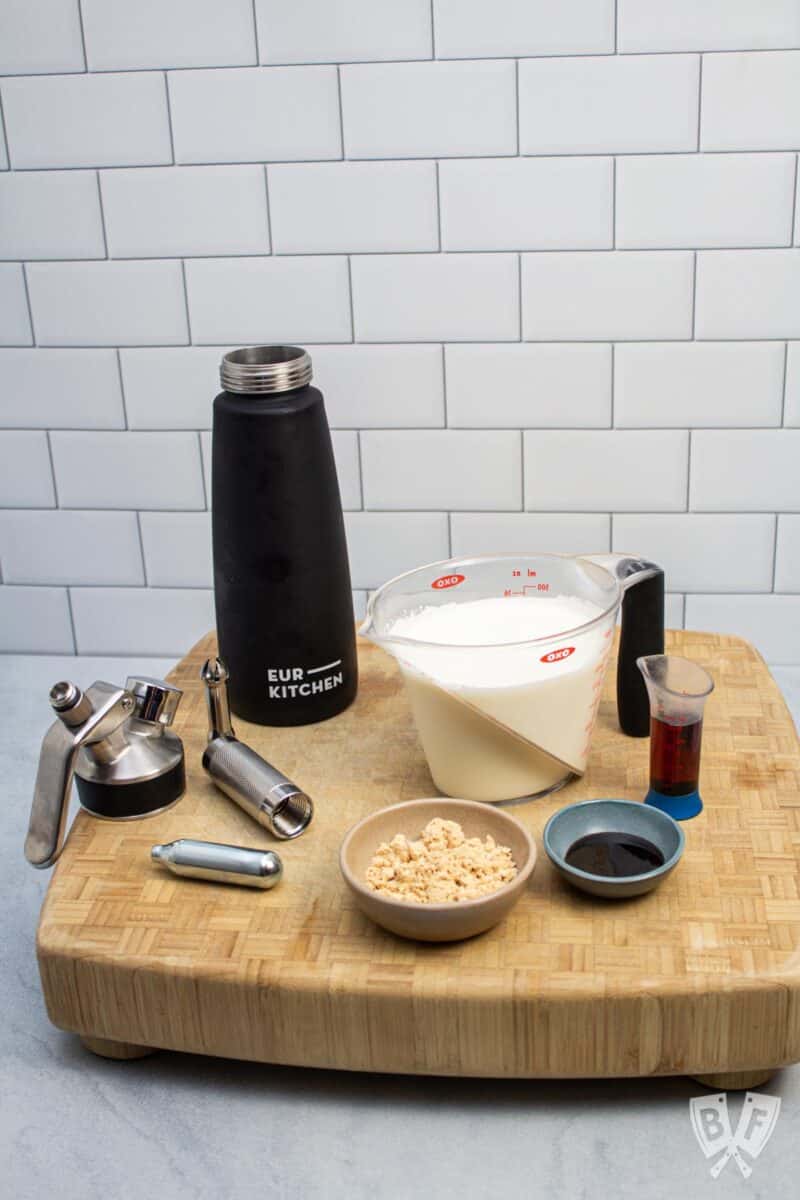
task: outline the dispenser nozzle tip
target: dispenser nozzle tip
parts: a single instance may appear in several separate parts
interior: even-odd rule
[[[218,656],[207,660],[203,666],[201,673],[201,679],[208,685],[220,684],[227,681],[229,677],[229,672],[223,661]]]

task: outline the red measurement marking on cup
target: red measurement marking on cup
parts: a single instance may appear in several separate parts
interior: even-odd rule
[[[540,661],[545,664],[558,662],[567,658],[574,653],[576,647],[570,646],[561,648],[552,651],[540,657]]]
[[[461,574],[453,574],[440,577],[431,583],[430,587],[436,590],[440,590],[453,587],[465,581],[465,576]]]

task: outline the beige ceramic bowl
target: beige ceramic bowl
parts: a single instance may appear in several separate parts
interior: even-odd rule
[[[531,836],[518,821],[503,811],[485,804],[457,799],[434,798],[404,802],[371,814],[353,827],[346,836],[340,849],[340,867],[360,909],[376,923],[395,934],[422,941],[439,942],[460,940],[484,932],[502,920],[523,894],[536,861],[536,848]],[[400,833],[411,839],[417,839],[425,825],[434,817],[457,821],[468,837],[492,835],[497,844],[510,847],[518,875],[495,892],[476,899],[459,902],[427,904],[390,898],[375,892],[365,882],[366,872],[379,845]]]

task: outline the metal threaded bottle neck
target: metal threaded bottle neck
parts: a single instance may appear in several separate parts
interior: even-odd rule
[[[224,355],[220,366],[220,378],[223,389],[229,392],[255,394],[274,394],[293,390],[307,385],[312,379],[312,361],[307,351],[300,347],[292,346],[259,346],[235,350]]]

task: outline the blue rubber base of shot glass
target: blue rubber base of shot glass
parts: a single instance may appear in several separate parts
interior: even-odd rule
[[[698,791],[682,796],[667,796],[651,789],[645,799],[644,803],[664,812],[676,820],[680,821],[690,819],[698,815],[703,810],[703,803]]]

